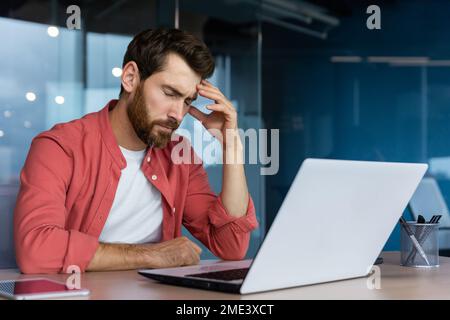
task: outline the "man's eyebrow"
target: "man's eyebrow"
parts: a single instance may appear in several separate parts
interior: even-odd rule
[[[169,85],[163,85],[162,84],[163,88],[171,90],[173,93],[179,97],[183,97],[184,96],[180,91],[173,87]],[[193,101],[197,99],[197,93],[196,93],[192,96],[187,98],[190,99],[192,101]]]

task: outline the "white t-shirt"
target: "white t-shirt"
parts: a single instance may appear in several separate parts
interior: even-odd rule
[[[146,150],[137,151],[133,151],[120,147],[127,163],[126,168],[122,170],[112,207],[99,239],[100,242],[109,243],[140,243],[159,242],[161,239],[161,235],[163,214],[161,200],[161,194],[148,180],[140,169]]]

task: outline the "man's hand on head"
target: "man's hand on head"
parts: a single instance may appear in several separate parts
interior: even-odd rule
[[[216,103],[206,106],[207,109],[213,111],[209,114],[206,114],[195,107],[191,106],[188,112],[195,118],[200,121],[209,132],[223,143],[223,138],[225,138],[228,130],[237,130],[238,127],[237,122],[237,113],[235,108],[233,105],[224,95],[219,89],[206,80],[202,80],[197,86],[198,94],[214,101]],[[220,130],[221,136],[216,135]]]

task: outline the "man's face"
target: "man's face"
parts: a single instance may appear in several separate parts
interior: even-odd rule
[[[173,53],[169,53],[166,58],[165,66],[162,71],[155,73],[141,83],[134,94],[133,100],[127,111],[129,119],[137,135],[145,144],[160,148],[165,147],[169,141],[174,130],[178,128],[183,118],[187,113],[192,102],[196,99],[197,95],[196,85],[201,82],[201,77],[195,73],[181,57]]]

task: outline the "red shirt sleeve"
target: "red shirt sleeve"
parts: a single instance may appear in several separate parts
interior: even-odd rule
[[[221,198],[213,193],[210,188],[207,174],[201,164],[192,164],[190,170],[188,192],[185,205],[183,217],[183,223],[186,228],[218,257],[225,260],[239,260],[244,258],[248,248],[251,231],[257,228],[258,224],[255,213],[255,208],[251,196],[249,199],[246,215],[237,218],[229,214],[222,203]]]
[[[69,149],[61,145],[56,137],[46,134],[41,134],[33,140],[31,147],[20,176],[21,183],[14,214],[14,233],[16,257],[19,268],[24,273],[51,273],[66,272],[69,267],[77,266],[83,272],[94,255],[98,245],[98,241],[96,237],[73,230],[65,230],[67,214],[65,206],[66,193],[71,180],[72,170],[72,158]]]

